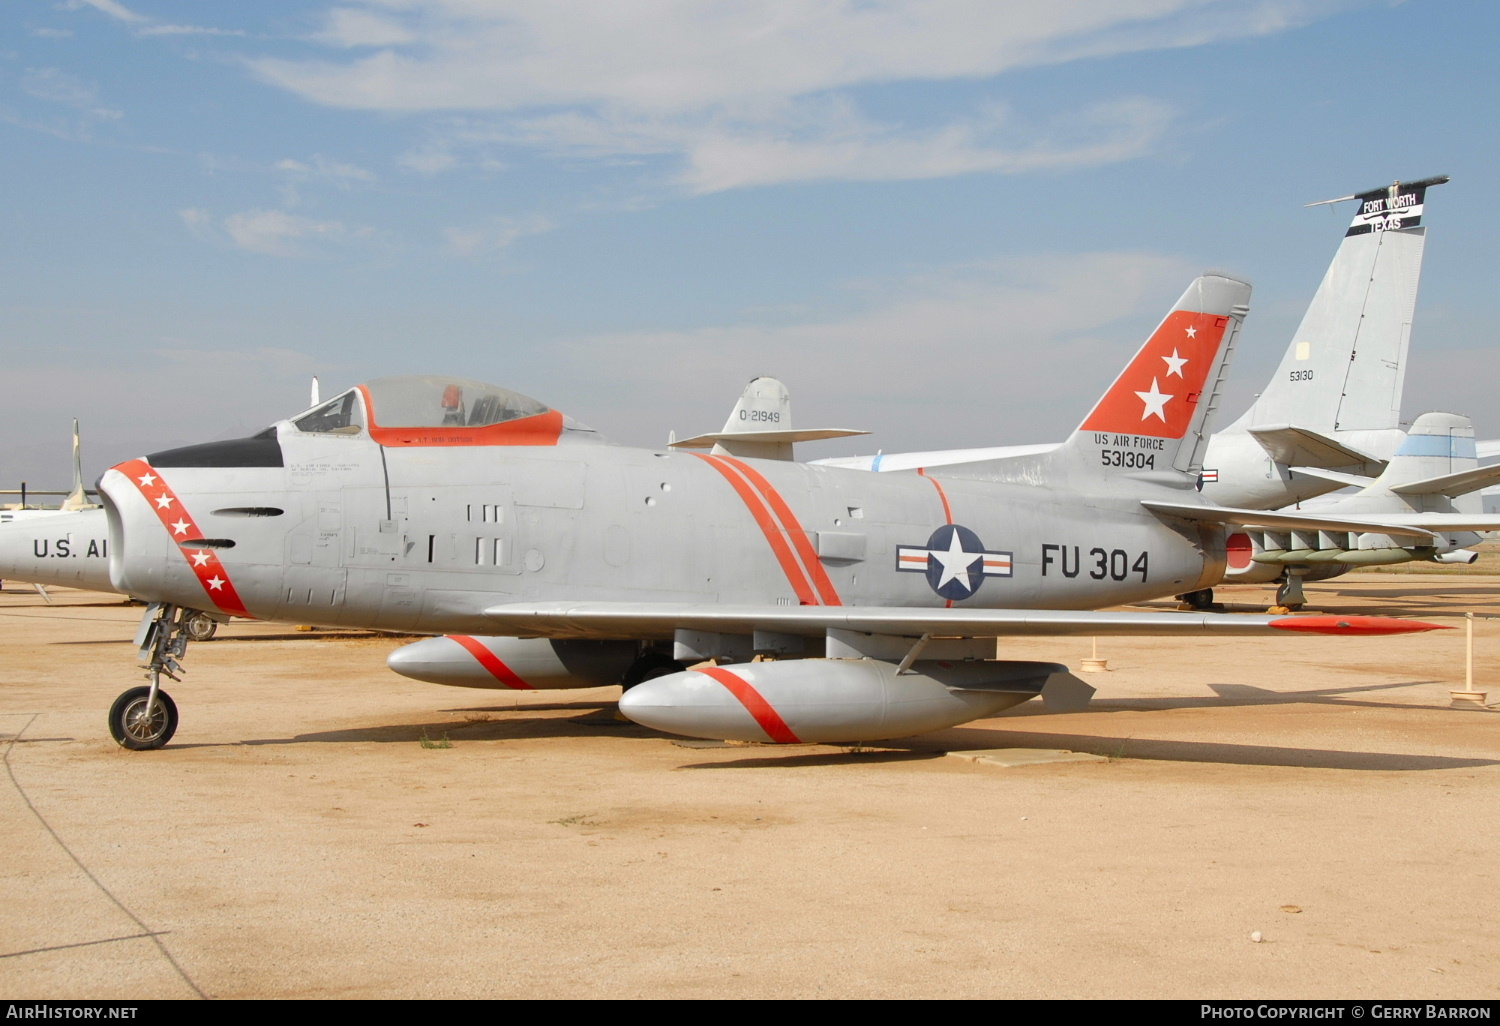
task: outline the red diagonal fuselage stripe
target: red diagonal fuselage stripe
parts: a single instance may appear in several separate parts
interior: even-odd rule
[[[812,588],[783,536],[760,498],[735,469],[722,463],[716,458],[700,453],[688,453],[709,464],[728,481],[740,497],[765,536],[791,586],[802,605],[819,605]]]
[[[801,742],[777,712],[751,684],[735,674],[719,667],[705,667],[694,670],[719,682],[743,705],[774,743],[795,744]]]
[[[947,524],[952,525],[953,519],[950,505],[947,497],[945,491],[939,481],[925,474],[925,468],[918,468],[917,474],[925,477],[932,482],[938,493],[944,510],[945,519]]]
[[[135,486],[175,544],[204,536],[175,493],[157,471],[143,460],[134,459],[114,467]],[[221,561],[212,549],[184,549],[179,544],[178,548],[201,585],[209,601],[220,611],[243,617],[250,617]]]
[[[717,457],[738,469],[751,483],[768,503],[772,511],[789,537],[824,605],[833,606],[842,605],[838,594],[816,554],[807,532],[803,530],[795,515],[776,489],[754,468],[733,457],[721,456]]]
[[[492,652],[473,636],[447,635],[450,639],[458,643],[470,653],[495,679],[509,688],[517,690],[534,690],[533,686],[527,683]]]

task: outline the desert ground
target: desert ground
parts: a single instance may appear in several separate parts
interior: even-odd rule
[[[1495,873],[1500,822],[1500,714],[1449,707],[1465,671],[1462,629],[1393,638],[1100,639],[1111,672],[1087,677],[1100,691],[1087,712],[1052,716],[1035,707],[920,738],[863,747],[684,744],[612,717],[617,690],[520,693],[442,688],[390,674],[383,658],[406,639],[237,621],[188,651],[186,681],[170,687],[183,715],[174,741],[160,752],[125,752],[108,737],[104,714],[117,693],[141,681],[130,642],[141,611],[109,596],[54,589],[51,602],[9,584],[0,594],[0,743],[8,776],[0,784],[0,993],[10,998],[352,997],[1205,997],[1494,998],[1500,995],[1500,904]],[[1406,614],[1457,627],[1475,611],[1476,683],[1500,703],[1500,576],[1359,574],[1309,587],[1309,610]],[[1005,767],[946,755],[992,749],[1059,749],[1105,756],[1102,761]],[[1079,664],[1090,639],[1004,641],[1002,653]],[[1247,585],[1218,591],[1238,611],[1262,611],[1271,591]]]

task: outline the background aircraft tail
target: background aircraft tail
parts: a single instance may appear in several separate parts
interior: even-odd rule
[[[748,383],[721,431],[668,442],[670,447],[676,449],[711,449],[714,454],[751,458],[792,460],[794,443],[867,434],[867,431],[852,429],[794,429],[792,425],[789,391],[780,380],[761,375]]]
[[[1230,429],[1291,425],[1322,432],[1399,428],[1404,372],[1425,243],[1424,210],[1426,189],[1450,180],[1443,176],[1385,187],[1324,202],[1358,201],[1355,215],[1275,374],[1256,402]]]
[[[1412,425],[1402,445],[1381,475],[1359,492],[1343,499],[1330,508],[1372,508],[1370,500],[1383,500],[1384,507],[1401,511],[1478,513],[1482,509],[1478,489],[1500,482],[1500,466],[1480,467],[1477,461],[1473,427],[1469,418],[1454,414],[1435,412],[1421,415]]]

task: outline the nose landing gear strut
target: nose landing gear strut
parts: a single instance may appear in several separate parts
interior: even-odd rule
[[[111,735],[122,747],[133,750],[149,750],[162,747],[172,738],[178,723],[178,713],[173,699],[159,686],[162,674],[174,681],[180,681],[181,663],[192,633],[192,621],[196,611],[164,603],[151,603],[147,608],[136,636],[140,662],[145,666],[150,685],[131,688],[120,695],[110,709],[108,723]]]

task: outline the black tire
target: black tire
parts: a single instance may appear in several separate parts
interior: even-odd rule
[[[205,612],[198,611],[191,614],[183,620],[182,628],[190,641],[207,641],[214,637],[220,623]]]
[[[150,750],[162,747],[173,737],[178,724],[178,711],[171,697],[163,690],[158,690],[155,714],[147,724],[144,717],[145,707],[150,691],[149,686],[139,686],[123,692],[114,702],[109,712],[108,723],[111,736],[123,747],[130,750]]]
[[[645,681],[685,670],[686,666],[662,652],[647,652],[635,661],[626,672],[620,682],[625,690]]]

